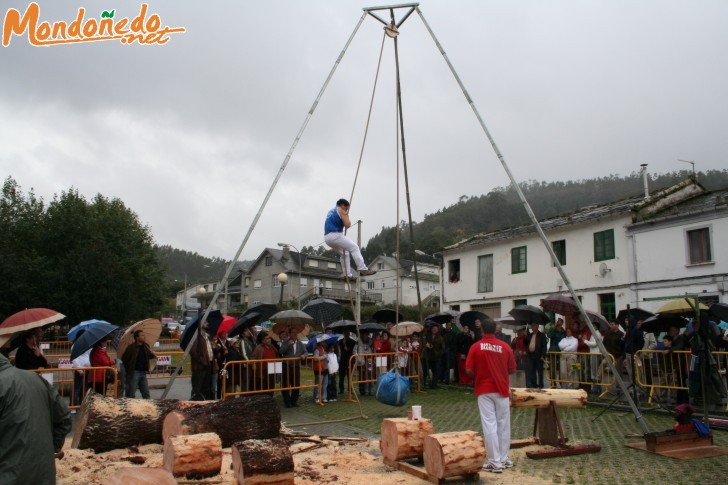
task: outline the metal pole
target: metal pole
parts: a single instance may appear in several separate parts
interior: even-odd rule
[[[567,275],[554,252],[550,243],[515,178],[511,172],[502,154],[465,87],[458,75],[444,50],[418,7],[415,7],[425,26],[459,85],[466,99],[470,105],[480,125],[491,145],[504,170],[511,181],[511,185],[516,192],[535,229],[574,300],[582,317],[590,331],[595,336],[597,332],[575,292]],[[595,339],[598,347],[606,360],[612,372],[619,387],[622,391],[630,406],[637,421],[645,434],[650,432],[639,409],[630,395],[627,386],[616,370],[614,362],[609,358],[609,354],[600,339]]]
[[[246,245],[272,194],[288,164],[293,153],[305,130],[321,98],[334,74],[360,27],[367,15],[364,11],[329,73],[314,102],[308,112],[276,176],[239,248],[230,263],[226,271],[223,282],[228,278]],[[181,368],[189,354],[191,347],[196,341],[196,336],[193,336],[187,348],[174,373],[169,380],[167,385],[162,395],[162,399],[165,399],[175,381],[177,374]],[[204,318],[208,318],[209,309],[204,313]],[[217,297],[219,286],[214,296]]]

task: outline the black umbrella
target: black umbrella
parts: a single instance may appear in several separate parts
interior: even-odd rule
[[[432,320],[426,319],[424,323],[424,328],[428,329],[434,326],[439,326],[440,324],[440,323],[434,320]]]
[[[342,315],[343,311],[343,306],[334,300],[323,298],[319,298],[311,301],[302,308],[303,311],[313,317],[314,321],[319,324],[323,325],[334,321]]]
[[[97,343],[101,341],[119,329],[118,326],[110,324],[100,324],[89,328],[75,341],[72,347],[70,359],[74,360],[85,352],[90,349]]]
[[[439,324],[444,324],[452,321],[455,316],[450,313],[444,312],[439,312],[428,315],[425,319],[425,321],[433,321]]]
[[[716,303],[711,305],[709,309],[709,313],[715,317],[723,321],[728,321],[728,303]]]
[[[381,309],[376,312],[372,315],[372,319],[380,323],[393,323],[396,321],[403,321],[404,319],[402,315],[392,309]]]
[[[379,331],[386,330],[386,327],[376,322],[370,322],[372,321],[363,323],[359,326],[359,330],[362,331]]]
[[[525,322],[536,323],[540,325],[544,325],[550,322],[549,318],[541,308],[531,305],[521,305],[514,308],[508,312],[516,320]]]
[[[463,312],[460,316],[459,319],[461,325],[466,325],[470,328],[473,329],[476,320],[480,320],[482,324],[491,319],[487,315],[479,311],[471,310]]]
[[[199,325],[200,317],[204,315],[204,312],[199,314],[195,320],[187,324],[180,338],[180,349],[186,349],[191,339],[193,334],[197,329]],[[207,332],[210,336],[214,336],[223,320],[220,310],[214,310],[209,313],[207,320],[208,326]]]
[[[260,314],[260,321],[264,322],[270,319],[270,317],[279,311],[275,304],[263,303],[257,303],[252,305],[246,309],[242,316],[246,316],[247,315],[254,312]]]
[[[260,314],[256,312],[251,312],[243,316],[233,325],[228,333],[229,338],[242,334],[243,331],[256,325],[261,318]]]
[[[356,322],[351,320],[341,320],[334,322],[327,326],[326,329],[330,329],[337,333],[342,333],[348,331],[354,331],[356,328]]]
[[[623,325],[626,318],[629,316],[633,317],[635,321],[641,320],[645,320],[655,315],[654,313],[635,307],[628,310],[626,309],[620,310],[617,315],[616,320],[618,324]]]
[[[648,318],[643,321],[641,328],[644,332],[649,332],[657,334],[668,331],[671,326],[675,326],[679,328],[686,327],[689,321],[682,317],[673,315],[655,315]]]

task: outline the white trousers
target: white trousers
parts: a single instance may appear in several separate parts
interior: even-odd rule
[[[489,393],[478,395],[477,400],[480,413],[487,456],[487,462],[496,467],[502,467],[508,459],[511,433],[510,428],[510,401],[509,397],[504,397],[497,393]]]
[[[348,255],[345,253],[348,252],[353,258],[358,271],[360,271],[368,269],[364,262],[359,246],[342,233],[336,232],[331,232],[325,235],[325,243],[339,254],[342,267],[343,274],[347,276],[352,276]]]

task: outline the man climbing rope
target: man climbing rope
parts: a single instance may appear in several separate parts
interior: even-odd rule
[[[376,270],[370,270],[365,264],[359,246],[343,234],[344,228],[348,229],[351,225],[348,213],[350,206],[349,202],[345,199],[339,199],[336,204],[336,207],[330,210],[326,216],[324,228],[325,232],[325,243],[330,247],[340,254],[343,276],[352,280],[353,277],[347,252],[353,257],[360,275],[364,276],[376,274]]]

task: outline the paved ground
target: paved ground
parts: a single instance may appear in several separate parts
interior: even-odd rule
[[[651,483],[663,482],[673,484],[723,484],[728,482],[728,457],[706,458],[691,460],[678,460],[635,450],[624,446],[626,434],[642,432],[630,411],[609,409],[600,417],[596,417],[604,406],[590,405],[585,410],[561,409],[559,415],[570,443],[580,444],[593,443],[602,446],[602,451],[595,454],[540,460],[527,459],[522,452],[514,456],[516,466],[521,470],[526,466],[532,475],[555,483],[616,484]],[[382,418],[405,417],[407,408],[387,406],[378,402],[371,396],[362,396],[360,403],[339,401],[322,407],[314,404],[309,391],[300,398],[301,408],[283,408],[280,396],[276,395],[284,423],[296,429],[316,434],[378,438]],[[416,404],[422,406],[424,417],[432,419],[437,432],[465,430],[480,430],[480,422],[472,390],[454,386],[443,386],[439,389],[410,395],[407,407]],[[512,415],[512,439],[530,438],[533,432],[534,410],[514,409]],[[651,431],[670,429],[674,421],[667,414],[650,411],[644,414],[644,420]],[[189,399],[189,379],[178,379],[168,398]],[[728,447],[728,431],[714,431],[715,444]],[[152,389],[152,397],[160,397],[163,389]],[[323,421],[334,421],[347,420],[333,423],[314,424]]]

